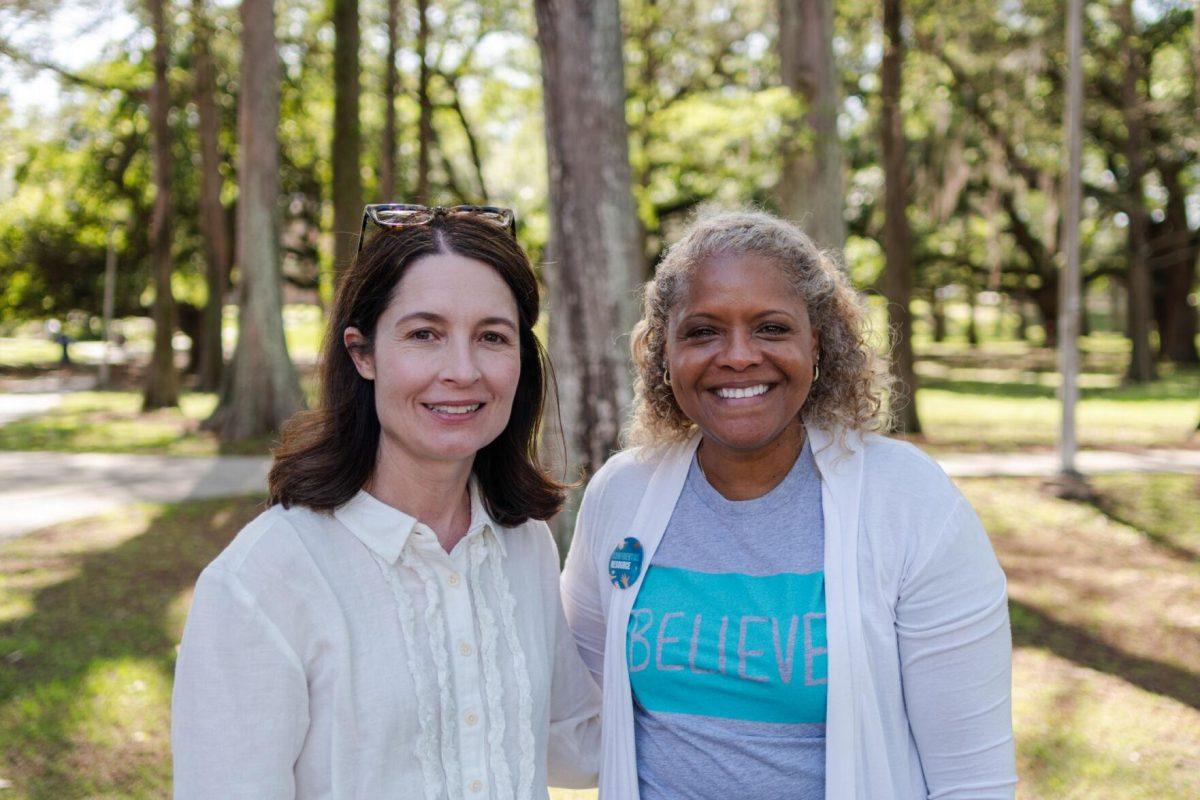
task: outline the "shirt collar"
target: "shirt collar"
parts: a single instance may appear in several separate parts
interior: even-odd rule
[[[416,518],[379,500],[364,489],[360,489],[356,495],[334,511],[334,517],[357,537],[363,544],[390,564],[395,564],[416,527],[421,524]],[[491,532],[491,537],[496,543],[499,554],[505,557],[507,553],[500,526],[492,520],[486,509],[476,480],[473,475],[468,486],[470,501],[470,521],[466,538]]]

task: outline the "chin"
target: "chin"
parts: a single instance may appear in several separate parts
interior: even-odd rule
[[[705,435],[714,440],[723,447],[733,451],[746,452],[757,450],[769,445],[778,437],[759,432],[755,433],[740,431],[726,431],[715,430],[711,431],[705,431]]]
[[[768,447],[780,439],[787,431],[789,426],[786,425],[779,429],[768,429],[758,426],[738,426],[722,426],[702,427],[703,434],[728,450],[739,452],[753,452]]]

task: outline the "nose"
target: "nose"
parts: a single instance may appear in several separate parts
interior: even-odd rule
[[[469,337],[465,337],[452,342],[444,351],[444,358],[440,374],[440,378],[443,383],[465,386],[475,383],[482,375],[476,360],[476,355]]]
[[[761,362],[761,350],[749,331],[733,330],[727,338],[724,346],[719,353],[717,362],[719,366],[726,367],[739,371],[755,366]]]

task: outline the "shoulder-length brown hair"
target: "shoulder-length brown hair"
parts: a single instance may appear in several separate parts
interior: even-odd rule
[[[509,233],[491,223],[462,215],[439,215],[430,223],[380,231],[365,246],[341,280],[325,336],[319,370],[320,399],[315,409],[298,413],[286,423],[269,477],[270,504],[297,504],[321,511],[331,511],[351,499],[369,481],[374,469],[381,430],[375,407],[374,382],[360,376],[343,341],[344,330],[354,326],[367,338],[367,349],[373,345],[377,324],[409,266],[424,256],[453,253],[493,267],[512,292],[517,304],[521,369],[509,422],[500,435],[477,453],[472,467],[489,514],[499,524],[512,527],[532,518],[545,520],[561,510],[565,487],[548,476],[538,460],[537,444],[550,372],[548,357],[532,331],[539,315],[539,288],[527,255]]]

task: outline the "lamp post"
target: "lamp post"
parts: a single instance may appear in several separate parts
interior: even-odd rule
[[[114,310],[116,269],[116,256],[115,235],[119,223],[113,221],[110,225],[107,238],[107,245],[102,324],[102,351],[99,376],[99,383],[102,388],[110,388],[110,367],[109,362],[110,332]]]
[[[1064,127],[1067,158],[1065,189],[1066,214],[1063,241],[1064,264],[1059,284],[1058,357],[1060,377],[1061,422],[1060,435],[1060,468],[1055,484],[1060,495],[1078,497],[1087,496],[1089,491],[1076,465],[1077,448],[1076,413],[1079,365],[1078,337],[1081,308],[1080,271],[1080,230],[1082,179],[1082,68],[1081,61],[1083,0],[1068,0],[1067,43],[1068,63]]]

